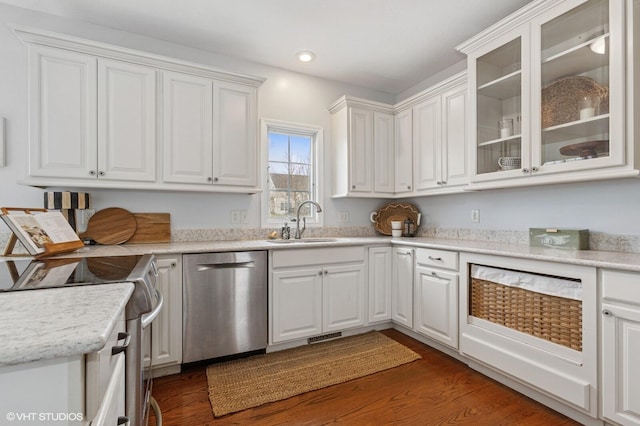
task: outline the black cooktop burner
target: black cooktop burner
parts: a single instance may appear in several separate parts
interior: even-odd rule
[[[111,256],[105,257],[70,258],[32,260],[28,259],[6,260],[0,262],[0,291],[12,291],[96,284],[101,284],[125,281],[142,256]]]

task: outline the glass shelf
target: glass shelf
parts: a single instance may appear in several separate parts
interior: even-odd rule
[[[519,96],[521,91],[521,70],[516,71],[511,73],[478,87],[478,94],[488,96],[497,99],[506,99]]]
[[[609,51],[609,35],[605,34],[594,38],[588,41],[559,53],[543,61],[542,76],[542,85],[544,86],[558,79],[563,77],[583,74],[587,71],[602,68],[608,66],[608,55],[596,53],[591,49],[592,44],[603,40],[605,53]]]
[[[520,142],[521,134],[516,134],[518,135],[513,135],[509,137],[492,140],[480,143],[477,145],[480,147],[488,146],[498,144],[505,142]]]
[[[587,119],[575,121],[554,126],[543,129],[543,143],[547,144],[552,143],[569,141],[578,138],[604,134],[608,133],[609,127],[609,114],[604,114]]]

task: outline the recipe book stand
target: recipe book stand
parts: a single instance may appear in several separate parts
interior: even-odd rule
[[[44,252],[33,255],[36,259],[74,251],[84,247],[84,243],[78,239],[79,240],[57,243],[44,243]],[[12,232],[1,256],[11,257],[24,256],[32,256],[28,253],[13,253],[16,244],[19,240],[15,232],[12,229]],[[12,211],[18,211],[26,214],[30,214],[33,212],[47,212],[47,209],[37,208],[26,208],[4,207],[0,207],[0,210],[3,215],[8,215]]]

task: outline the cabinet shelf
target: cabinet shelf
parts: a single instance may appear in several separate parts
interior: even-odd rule
[[[575,121],[554,126],[543,129],[543,143],[546,144],[567,141],[578,138],[608,133],[609,129],[609,114],[604,114],[588,119]]]
[[[518,96],[521,94],[521,69],[513,72],[484,84],[478,87],[478,94],[498,99],[506,99]]]
[[[515,142],[520,140],[522,135],[520,134],[516,134],[518,135],[513,135],[508,137],[491,140],[484,142],[478,144],[478,147],[483,147],[497,144],[505,142]]]
[[[598,54],[591,50],[591,45],[600,39],[604,39],[605,52],[609,52],[609,34],[605,34],[594,38],[564,51],[553,55],[543,61],[542,74],[542,84],[544,86],[558,79],[566,76],[579,75],[591,70],[606,67],[608,64],[608,54]]]

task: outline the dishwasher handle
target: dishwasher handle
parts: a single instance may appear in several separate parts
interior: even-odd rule
[[[198,272],[210,270],[223,269],[234,269],[255,268],[255,261],[247,261],[245,262],[230,262],[212,263],[208,263],[198,264],[197,267]]]

